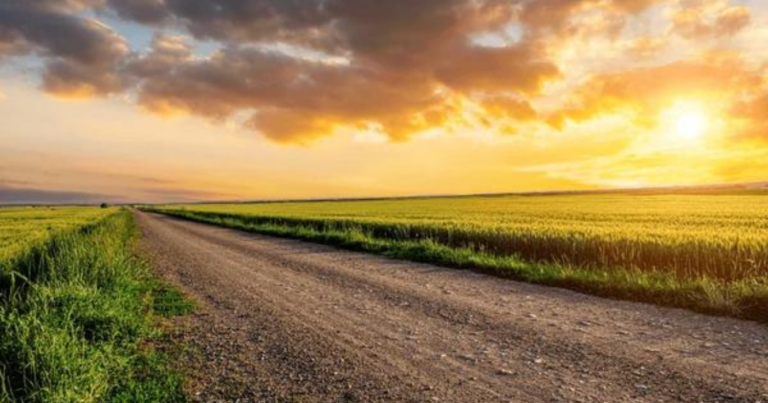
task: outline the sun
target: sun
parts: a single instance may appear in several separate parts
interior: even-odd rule
[[[662,110],[659,117],[664,131],[663,131],[666,141],[678,144],[699,142],[713,130],[717,121],[715,117],[711,116],[710,108],[707,107],[700,102],[689,100],[678,100]]]
[[[680,114],[676,119],[675,128],[676,134],[682,138],[690,140],[700,138],[706,130],[707,123],[707,119],[703,112],[699,111],[687,111]]]

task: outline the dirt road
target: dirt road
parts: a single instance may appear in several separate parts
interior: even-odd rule
[[[156,215],[136,213],[144,236],[142,247],[163,274],[200,302],[198,312],[188,319],[183,335],[190,345],[180,364],[188,369],[193,400],[207,402],[335,402],[393,401],[398,402],[768,402],[768,326],[640,304],[613,301],[562,290],[519,283],[469,272],[393,260],[297,241],[258,236]]]

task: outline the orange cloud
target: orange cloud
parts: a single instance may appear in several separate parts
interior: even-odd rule
[[[488,91],[516,91],[534,95],[538,93],[543,82],[551,80],[560,76],[559,69],[544,58],[535,48],[535,44],[527,43],[523,45],[502,48],[460,47],[436,69],[436,77],[440,82],[457,91],[477,90]]]
[[[746,139],[756,139],[768,141],[768,88],[762,94],[748,100],[736,103],[731,112],[739,127],[739,137]]]
[[[524,100],[510,97],[500,96],[495,96],[489,98],[483,99],[481,104],[484,110],[490,117],[501,118],[509,118],[518,121],[530,121],[538,117],[537,113],[530,103]]]

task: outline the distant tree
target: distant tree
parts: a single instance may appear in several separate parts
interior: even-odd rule
[[[108,208],[109,206],[109,204],[105,203],[101,203],[100,207],[103,209],[104,208]]]

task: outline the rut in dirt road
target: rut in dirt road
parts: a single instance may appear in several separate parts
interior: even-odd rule
[[[142,249],[162,273],[200,303],[183,335],[192,347],[184,359],[191,381],[190,392],[194,401],[227,401],[366,402],[373,401],[418,402],[768,402],[768,326],[633,303],[613,301],[562,290],[519,283],[470,272],[399,261],[297,241],[254,235],[146,213],[136,213],[143,234]]]

